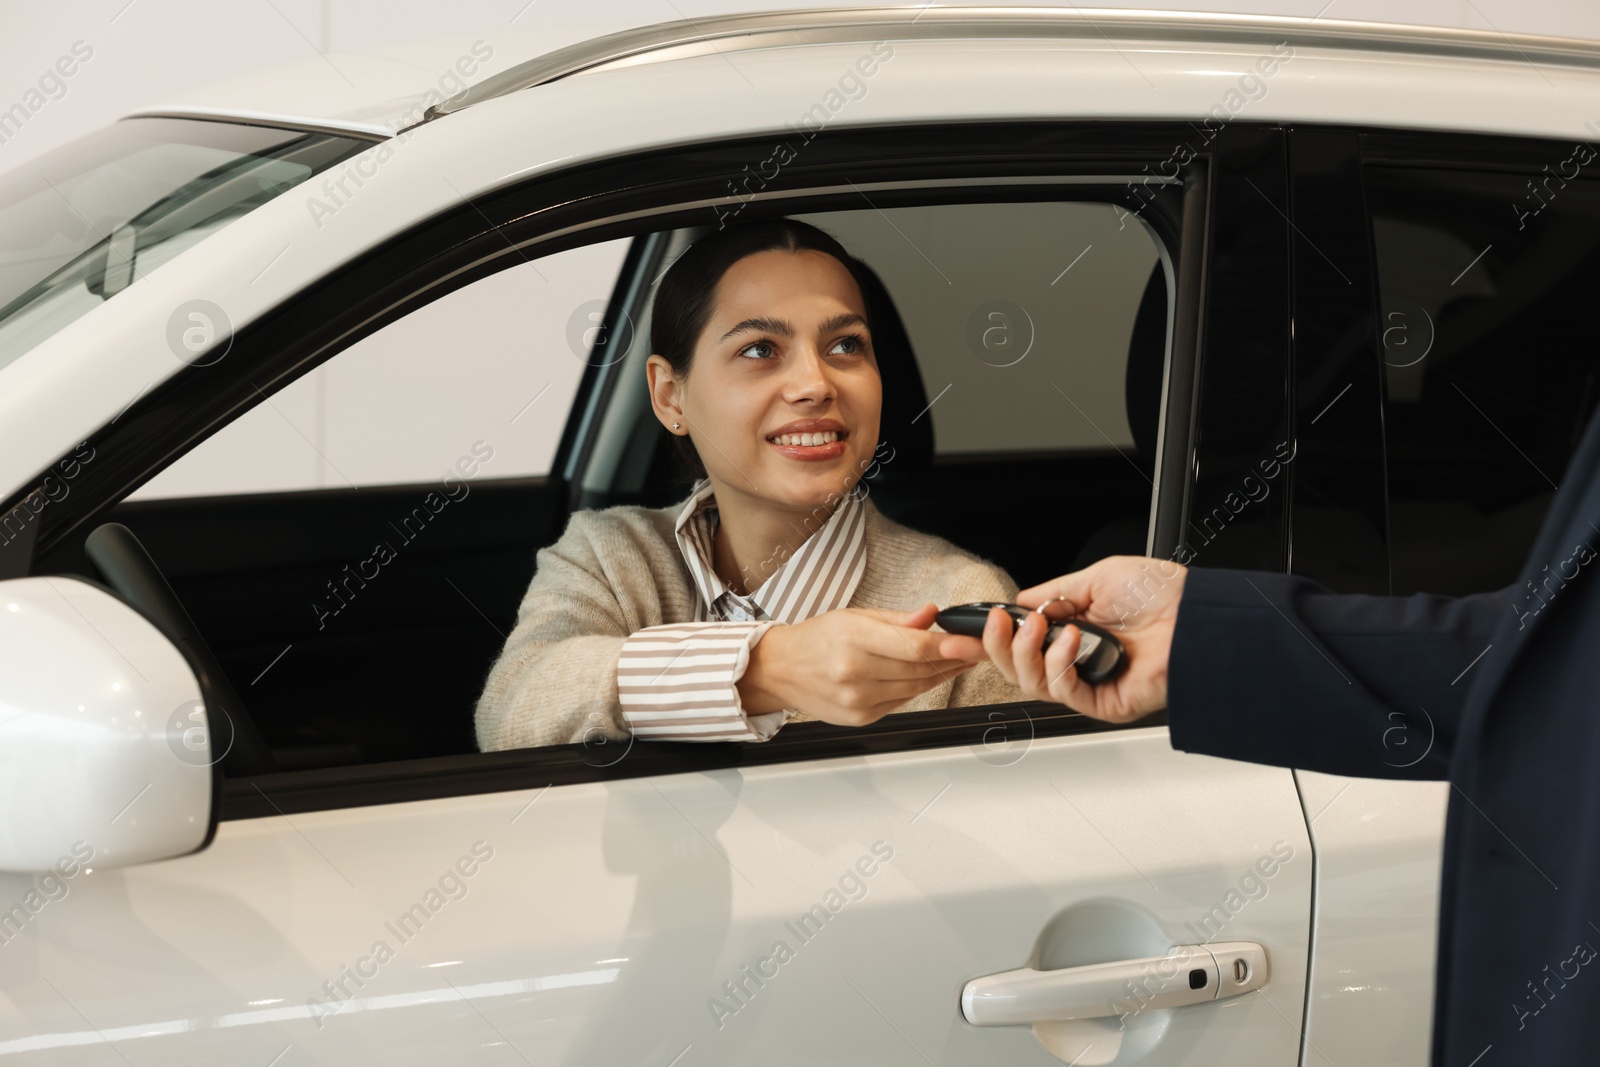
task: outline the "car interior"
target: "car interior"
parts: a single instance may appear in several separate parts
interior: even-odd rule
[[[472,710],[485,676],[512,628],[539,547],[553,543],[573,507],[666,506],[684,498],[689,488],[644,397],[642,361],[648,354],[648,298],[668,255],[704,230],[635,236],[612,298],[612,312],[635,281],[633,341],[600,403],[598,439],[610,434],[627,443],[627,462],[597,476],[604,464],[591,449],[586,470],[480,479],[374,578],[362,579],[350,566],[373,553],[374,535],[417,511],[418,483],[129,499],[109,510],[94,534],[62,544],[40,566],[102,579],[205,651],[249,713],[223,766],[229,775],[365,764],[475,752]],[[1107,304],[1106,291],[1120,289],[1117,317],[1082,359],[1100,361],[1102,404],[1085,391],[1082,408],[1056,380],[1068,381],[1063,350],[1042,336],[1030,357],[1042,378],[1026,382],[1008,362],[970,351],[958,336],[937,359],[905,308],[952,302],[951,280],[929,276],[914,254],[873,256],[866,230],[882,212],[840,211],[801,216],[835,233],[866,267],[870,319],[885,389],[881,440],[894,450],[869,483],[869,498],[890,518],[940,536],[1006,568],[1022,587],[1108,554],[1146,552],[1168,334],[1170,265],[1149,228],[1129,226],[1115,239],[1133,243],[1120,260],[1085,249],[1081,262],[1050,279],[1085,244],[1110,243],[1111,205],[1078,201],[1063,217],[1100,226],[1091,243],[1066,234],[1039,273],[1045,301],[1077,282],[1090,304]],[[945,394],[968,360],[1009,389],[1058,391],[1031,439],[1016,445],[1004,390],[985,414],[973,391]],[[1003,278],[965,289],[955,297],[1009,295]],[[1021,245],[1015,230],[1000,230],[989,239],[994,250]],[[319,617],[307,603],[339,597],[337,618]],[[1008,204],[1005,225],[1022,225],[1029,205]],[[987,447],[962,447],[961,417],[969,440]],[[996,220],[973,216],[988,233]]]

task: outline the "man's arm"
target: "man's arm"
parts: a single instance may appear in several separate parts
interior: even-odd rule
[[[1017,602],[1059,620],[1079,617],[1114,631],[1127,653],[1127,669],[1113,681],[1091,687],[1070,668],[1082,636],[1073,625],[1041,655],[1046,620],[1032,617],[1016,633],[1004,611],[991,611],[983,642],[987,654],[1030,698],[1057,701],[1090,716],[1126,723],[1165,706],[1173,745],[1187,751],[1347,775],[1421,779],[1446,777],[1474,667],[1512,606],[1513,588],[1466,597],[1338,595],[1304,577],[1221,569],[1190,569],[1166,560],[1110,556],[1080,571],[1019,592]]]
[[[1168,668],[1167,710],[1172,744],[1187,751],[1352,776],[1445,779],[1474,668],[1512,605],[1508,590],[1457,598],[1425,594],[1402,597],[1335,594],[1304,577],[1223,569],[1189,569],[1177,610]]]

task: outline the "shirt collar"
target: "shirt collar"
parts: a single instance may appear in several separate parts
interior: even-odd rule
[[[744,598],[728,589],[712,568],[714,536],[719,514],[709,480],[700,480],[675,520],[675,537],[701,598],[701,607],[707,618],[725,618],[734,606],[758,609],[764,617],[780,623],[795,623],[847,605],[865,571],[865,505],[850,492],[824,521],[818,508],[817,518],[805,523],[814,530],[757,589]]]

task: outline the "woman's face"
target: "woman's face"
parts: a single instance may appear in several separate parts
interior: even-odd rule
[[[798,509],[836,502],[867,470],[877,443],[881,403],[881,383],[860,293],[852,276],[838,260],[823,252],[775,250],[748,255],[729,268],[719,283],[709,319],[698,340],[689,374],[675,386],[677,408],[723,505],[723,493],[743,494],[777,506]]]

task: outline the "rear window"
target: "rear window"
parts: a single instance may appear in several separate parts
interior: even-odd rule
[[[355,138],[201,120],[138,118],[119,122],[0,175],[0,368],[207,236],[328,167],[365,149],[369,143]]]

